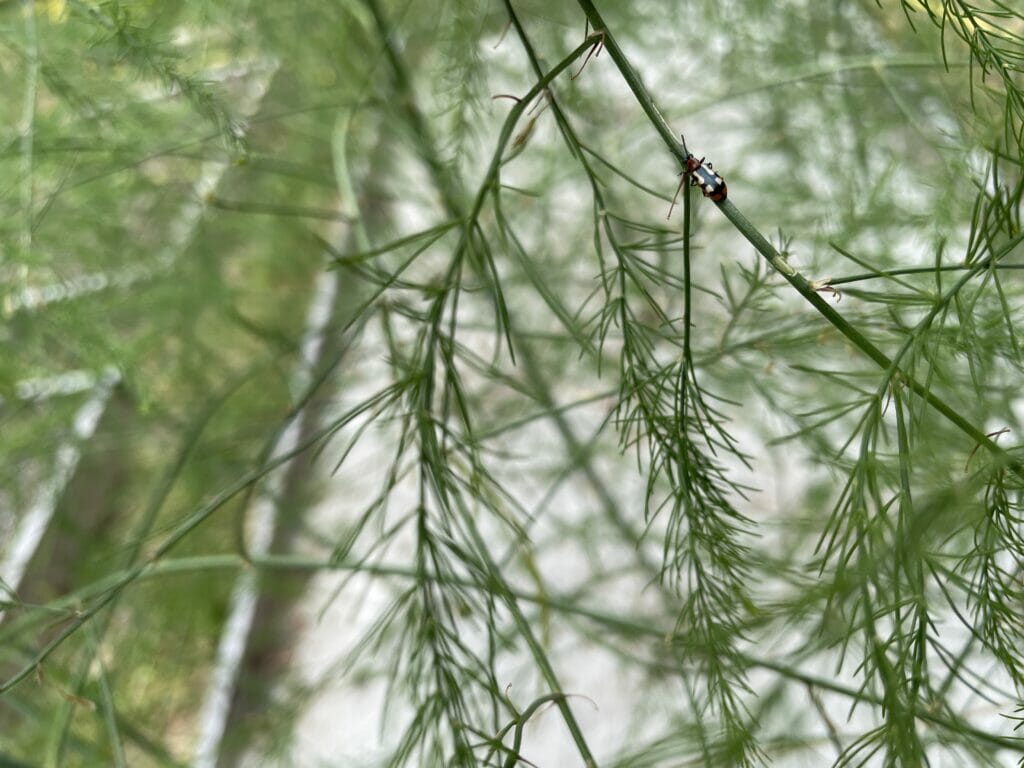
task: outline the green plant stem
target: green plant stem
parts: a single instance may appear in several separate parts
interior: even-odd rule
[[[49,613],[72,610],[76,604],[101,597],[108,590],[114,589],[129,576],[142,580],[148,580],[213,571],[233,570],[253,567],[273,571],[351,571],[376,576],[416,580],[424,575],[414,567],[358,562],[339,562],[298,555],[271,555],[255,558],[249,563],[236,554],[176,558],[150,563],[137,575],[131,570],[115,572],[48,605]],[[667,644],[682,636],[675,628],[665,629],[655,620],[640,620],[581,605],[578,598],[560,596],[549,592],[532,593],[505,586],[516,600],[542,605],[592,621],[616,633],[657,638]],[[742,654],[744,662],[751,666],[775,672],[784,678],[847,697],[853,701],[883,706],[882,698],[828,679],[805,673],[783,662],[767,659],[748,652]],[[957,734],[968,735],[993,746],[1024,754],[1024,739],[1000,736],[971,727],[965,723],[918,706],[913,713],[919,719]],[[446,583],[463,588],[480,589],[495,585],[483,585],[477,580],[467,577],[445,579]]]
[[[458,254],[468,247],[488,194],[497,184],[505,148],[519,119],[535,98],[546,90],[548,85],[589,49],[594,41],[588,38],[535,83],[523,98],[514,105],[504,123],[489,167],[479,187],[467,218],[462,202],[464,195],[461,186],[442,161],[426,120],[418,108],[410,76],[376,0],[365,0],[384,43],[387,58],[393,73],[403,112],[414,132],[421,157],[429,169],[448,215],[464,222],[462,236],[456,250]],[[585,763],[589,767],[597,765],[582,731],[568,703],[556,674],[542,647],[516,601],[514,594],[502,577],[472,519],[467,517],[466,524],[475,539],[474,544],[486,562],[490,579],[501,593],[547,684],[558,697],[556,705]],[[512,330],[509,326],[506,330],[511,337]]]
[[[654,102],[652,96],[627,58],[596,8],[590,0],[576,0],[588,18],[595,35],[601,35],[604,45],[639,104],[670,151],[679,162],[685,168],[686,154],[672,129]]]
[[[634,531],[628,520],[622,515],[611,494],[597,473],[593,464],[586,452],[586,448],[580,443],[567,419],[559,411],[555,410],[554,399],[527,344],[526,354],[522,355],[523,369],[535,395],[551,413],[555,426],[571,454],[579,457],[581,469],[594,490],[606,515],[619,532],[633,544],[635,554],[641,566],[658,575],[660,571],[646,556],[641,545],[643,536]],[[517,32],[534,72],[539,78],[542,74],[541,63],[510,1],[505,0],[506,13]],[[550,103],[570,152],[575,152],[574,145],[582,148],[557,100],[553,95]],[[593,175],[584,157],[579,157],[592,180]],[[592,36],[588,39],[599,41],[600,37]]]
[[[1024,465],[1010,456],[991,439],[925,386],[911,377],[905,372],[821,297],[814,286],[780,254],[729,199],[716,205],[722,212],[765,259],[822,315],[855,346],[880,367],[890,373],[890,378],[898,378],[937,411],[1019,476],[1024,479]],[[655,103],[650,93],[628,60],[591,0],[577,0],[597,34],[603,35],[604,45],[639,104],[673,156],[684,166],[686,156],[680,143]],[[1012,241],[1015,245],[1024,238],[1018,238]]]
[[[147,559],[128,569],[121,572],[98,602],[86,608],[75,609],[72,620],[33,655],[30,661],[0,684],[1,695],[23,681],[61,645],[116,598],[120,592],[135,580],[151,565],[166,555],[193,531],[234,497],[259,481],[277,467],[287,463],[382,401],[394,396],[396,388],[392,387],[373,396],[348,412],[345,417],[321,429],[290,451],[279,456],[257,469],[247,473],[215,496],[212,500],[198,508],[180,522]]]
[[[891,359],[823,299],[815,287],[778,252],[749,221],[729,199],[717,205],[721,211],[770,263],[809,303],[852,343],[881,368],[889,373],[888,379],[900,379],[914,392],[952,423],[1024,478],[1024,468],[1020,463],[1006,454],[992,439],[964,418],[942,399],[899,367],[898,362],[906,346],[896,360]],[[1014,246],[1024,240],[1024,236],[1020,236],[1000,253],[1006,253]],[[947,302],[952,292],[933,309],[932,315]],[[976,270],[988,268],[987,260],[974,266]],[[957,289],[974,275],[974,270],[959,283]]]
[[[20,236],[20,245],[26,253],[31,249],[33,236],[34,183],[33,152],[34,145],[37,90],[39,75],[39,51],[35,4],[27,0],[23,0],[24,25],[26,41],[25,49],[27,56],[22,118],[19,127],[21,134],[20,148],[22,157],[21,201],[22,225]]]
[[[856,274],[838,278],[829,278],[821,283],[826,286],[835,286],[861,282],[866,280],[918,274],[931,274],[947,272],[959,272],[972,269],[975,265],[971,264],[959,264],[953,265],[888,269],[875,272]],[[1024,270],[1024,264],[996,264],[991,266],[998,270]]]

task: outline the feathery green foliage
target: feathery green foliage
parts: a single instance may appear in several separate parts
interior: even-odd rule
[[[376,0],[255,7],[248,3],[0,2],[0,112],[0,300],[0,530],[5,531],[0,708],[0,763],[206,765],[207,732],[219,764],[541,765],[1005,765],[1024,756],[1016,726],[1024,703],[1021,360],[1024,12],[995,0],[853,4],[724,2],[630,7],[597,1],[407,4]],[[683,184],[677,205],[671,195],[688,150],[707,156],[728,181],[729,199],[715,204]],[[224,628],[239,624],[238,594],[258,589],[240,672],[228,667]],[[322,729],[333,696],[348,696],[366,722]],[[10,555],[44,506],[51,514],[19,569]],[[224,678],[229,706],[218,736],[208,707]],[[256,523],[267,505],[277,515],[271,532]]]

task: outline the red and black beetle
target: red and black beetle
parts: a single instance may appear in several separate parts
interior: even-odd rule
[[[689,152],[686,157],[686,172],[690,177],[692,185],[699,186],[704,196],[717,203],[726,200],[728,192],[727,186],[722,176],[715,172],[711,163],[702,158],[698,159]]]
[[[685,138],[683,140],[683,149],[686,153],[684,160],[685,167],[681,174],[682,178],[669,210],[668,219],[670,217],[680,190],[681,190],[687,176],[693,186],[699,186],[703,195],[716,203],[720,203],[726,200],[728,193],[727,186],[723,177],[714,170],[712,164],[702,157],[698,159],[686,149]]]

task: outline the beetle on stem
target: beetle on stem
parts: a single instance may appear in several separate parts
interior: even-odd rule
[[[702,194],[718,204],[726,199],[728,193],[727,186],[722,176],[714,170],[712,164],[702,157],[698,159],[686,149],[685,138],[681,136],[683,140],[683,147],[686,152],[685,161],[685,169],[680,173],[682,177],[673,199],[667,218],[670,218],[680,191],[687,177],[690,179],[691,185],[700,187]]]

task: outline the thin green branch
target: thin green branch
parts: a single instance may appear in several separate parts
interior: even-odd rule
[[[972,268],[973,264],[942,265],[940,266],[881,269],[874,272],[864,273],[835,278],[829,278],[822,282],[822,286],[832,286],[845,285],[875,279],[879,279],[907,275],[961,272]],[[991,264],[991,268],[1000,271],[1024,270],[1024,264],[999,264]]]
[[[966,420],[954,409],[925,386],[900,369],[895,363],[821,297],[816,286],[809,281],[784,258],[739,210],[729,198],[716,205],[754,247],[801,295],[810,304],[856,347],[886,372],[889,379],[898,377],[915,393],[977,443],[1020,476],[1024,478],[1024,465],[1009,455],[981,430]],[[605,46],[634,96],[671,153],[685,168],[685,153],[643,82],[635,71],[591,0],[577,0],[595,30],[602,33]],[[1023,235],[1012,240],[1002,250],[1000,256],[1007,254],[1024,239]]]
[[[80,610],[75,611],[72,620],[65,626],[40,649],[32,655],[31,660],[0,684],[0,694],[7,692],[25,679],[70,637],[93,618],[154,563],[160,560],[213,514],[237,495],[259,481],[277,467],[287,463],[341,428],[375,405],[379,401],[394,396],[397,387],[389,387],[360,404],[340,418],[320,429],[290,451],[281,455],[264,465],[247,473],[219,493],[210,501],[194,511],[178,524],[148,558],[133,567],[121,572],[96,603]]]
[[[170,558],[149,563],[137,574],[132,570],[114,572],[95,582],[49,603],[45,610],[49,616],[73,609],[75,605],[98,599],[127,579],[144,581],[212,571],[229,571],[252,567],[268,571],[303,572],[355,571],[375,576],[417,580],[423,576],[415,567],[366,562],[348,563],[301,555],[269,555],[247,562],[235,554]],[[591,621],[610,631],[629,637],[642,636],[670,644],[677,636],[678,630],[663,625],[657,620],[618,615],[609,611],[585,606],[574,596],[562,596],[548,591],[537,593],[509,588],[515,599],[536,604]],[[772,671],[787,679],[846,697],[852,701],[882,706],[883,699],[860,688],[854,688],[834,680],[807,673],[788,664],[749,652],[743,652],[744,662],[750,666]],[[998,736],[988,730],[982,730],[929,708],[917,706],[914,717],[948,731],[952,735],[965,735],[992,746],[1024,755],[1024,738]],[[473,578],[453,578],[453,586],[469,589],[490,588]],[[679,671],[679,666],[665,665],[666,670]]]
[[[442,162],[427,122],[417,106],[414,89],[405,62],[376,0],[366,0],[385,48],[403,113],[413,133],[421,155],[439,191],[447,216],[463,221],[462,233],[442,290],[432,304],[426,336],[422,336],[426,351],[420,364],[425,372],[423,385],[414,396],[420,414],[418,432],[421,448],[421,517],[419,525],[418,550],[421,574],[426,575],[424,548],[429,543],[425,498],[428,485],[443,508],[452,505],[451,478],[438,470],[440,457],[446,452],[444,444],[437,443],[436,428],[448,424],[450,408],[456,407],[465,430],[470,430],[470,419],[462,397],[452,353],[456,331],[456,309],[462,277],[463,255],[479,247],[482,265],[470,259],[470,265],[489,289],[495,304],[499,327],[504,330],[510,354],[514,354],[512,338],[513,330],[491,255],[482,237],[478,221],[488,195],[499,187],[499,174],[505,151],[517,122],[536,98],[547,90],[548,85],[591,47],[593,41],[585,41],[551,70],[544,74],[512,108],[503,125],[490,163],[467,215],[462,202],[464,195],[459,181]],[[554,693],[562,693],[562,688],[544,651],[509,590],[505,586],[499,591],[513,616],[520,634],[527,643],[543,677]],[[596,765],[584,735],[564,696],[559,696],[556,704],[585,763]],[[464,515],[463,523],[479,556],[484,560],[492,583],[501,587],[503,581],[482,539],[476,533],[471,516]],[[445,380],[440,417],[434,415],[434,369],[439,356],[444,368]],[[453,295],[447,332],[442,332],[442,314],[449,295]],[[471,457],[475,472],[483,473],[483,468]],[[450,433],[445,429],[442,440],[447,441]]]
[[[25,84],[22,115],[18,128],[21,136],[20,144],[21,160],[21,219],[20,246],[26,255],[32,246],[33,230],[34,188],[34,160],[33,153],[36,129],[35,124],[38,80],[40,67],[39,60],[39,49],[35,2],[31,0],[23,0],[22,11],[26,39]]]

